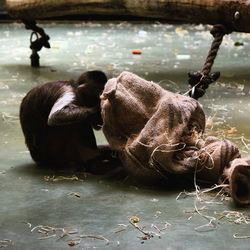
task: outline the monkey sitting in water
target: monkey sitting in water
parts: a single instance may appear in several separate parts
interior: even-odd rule
[[[46,83],[36,87],[29,91],[22,101],[20,109],[20,121],[26,144],[30,152],[32,159],[40,166],[49,166],[50,168],[70,171],[84,168],[86,171],[99,174],[105,172],[112,165],[111,152],[107,147],[98,148],[94,134],[93,129],[100,129],[102,125],[102,120],[100,106],[100,99],[99,97],[102,92],[107,81],[106,75],[100,71],[89,71],[82,74],[77,81],[58,81]]]

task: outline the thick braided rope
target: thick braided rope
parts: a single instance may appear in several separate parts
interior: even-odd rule
[[[208,75],[210,72],[219,49],[223,39],[224,35],[230,33],[230,32],[226,30],[225,26],[223,25],[217,24],[219,25],[214,25],[210,33],[213,35],[214,39],[213,41],[207,57],[201,72],[204,75]]]
[[[214,25],[210,33],[212,34],[214,38],[206,59],[204,64],[202,70],[197,72],[191,73],[189,73],[189,84],[190,84],[192,88],[187,92],[192,98],[196,99],[196,100],[204,95],[206,90],[211,83],[217,80],[221,73],[217,72],[213,74],[210,73],[215,59],[216,57],[224,36],[225,34],[229,34],[231,31],[227,30],[224,25],[218,24]]]

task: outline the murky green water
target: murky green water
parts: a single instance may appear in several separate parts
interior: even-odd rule
[[[82,235],[88,235],[92,237],[82,237],[80,243],[72,249],[239,249],[249,249],[250,239],[235,239],[232,235],[250,236],[250,220],[244,221],[244,215],[249,215],[249,208],[241,209],[235,208],[229,199],[219,204],[197,203],[198,208],[204,207],[201,211],[203,216],[193,213],[195,198],[190,197],[176,201],[176,197],[183,188],[172,190],[139,186],[126,180],[114,180],[91,177],[82,177],[77,180],[64,180],[55,182],[45,176],[52,177],[54,173],[37,169],[33,163],[25,146],[18,119],[20,101],[28,90],[40,83],[61,79],[65,80],[77,78],[84,70],[102,69],[109,77],[116,76],[123,70],[129,70],[147,79],[152,80],[171,90],[184,93],[187,89],[187,72],[201,69],[211,41],[210,33],[203,26],[177,26],[158,24],[131,24],[125,23],[99,23],[43,24],[51,38],[51,49],[40,52],[42,68],[34,69],[30,67],[29,32],[20,24],[0,24],[0,165],[0,199],[0,246],[5,246],[9,249],[69,249],[68,240],[73,239],[76,244]],[[250,110],[250,34],[234,34],[225,37],[213,70],[220,71],[222,75],[219,82],[210,87],[205,97],[201,100],[209,120],[209,133],[233,140],[241,149],[243,155],[250,153]],[[145,227],[143,231],[153,231],[154,238],[143,239],[144,234],[130,224],[128,218],[134,215],[140,218],[139,226]],[[215,227],[202,227],[203,232],[196,228],[209,222],[203,215],[215,217]],[[71,233],[61,238],[62,230],[53,231],[49,228],[33,228],[39,225],[50,226],[54,228],[66,228]],[[240,212],[244,214],[229,214],[221,219],[219,214],[227,210]],[[130,52],[134,49],[141,49],[142,55],[134,55]],[[97,137],[100,144],[106,140],[99,131]],[[235,47],[234,42],[243,42],[243,46]],[[12,241],[1,241],[6,238]],[[213,199],[208,195],[207,200]]]

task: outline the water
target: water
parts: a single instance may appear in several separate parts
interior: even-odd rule
[[[64,80],[76,79],[83,71],[97,69],[105,71],[109,77],[114,77],[124,70],[131,71],[145,78],[159,83],[164,87],[175,92],[183,93],[187,91],[187,72],[201,69],[212,39],[206,26],[178,26],[156,23],[112,23],[72,22],[72,23],[42,23],[51,38],[51,49],[43,49],[40,53],[41,68],[35,69],[30,67],[29,31],[25,30],[23,24],[0,24],[0,116],[0,184],[1,188],[0,245],[8,245],[8,249],[69,249],[68,240],[74,239],[77,243],[80,235],[88,235],[96,237],[82,238],[76,249],[114,249],[118,248],[127,249],[249,249],[249,239],[234,239],[233,234],[249,235],[249,223],[236,224],[225,217],[220,220],[218,213],[229,210],[241,212],[249,216],[249,209],[235,208],[229,199],[220,204],[198,204],[198,207],[206,206],[201,214],[216,217],[216,229],[206,232],[197,232],[195,228],[208,222],[205,218],[195,213],[188,213],[184,210],[194,210],[194,196],[176,201],[176,197],[183,187],[176,190],[167,190],[163,188],[145,187],[126,180],[113,180],[81,175],[77,181],[70,180],[52,181],[55,173],[37,169],[33,163],[25,146],[18,119],[19,107],[21,101],[27,91],[37,84],[60,79]],[[234,33],[225,37],[214,66],[214,71],[221,71],[221,77],[217,83],[212,85],[201,100],[208,119],[208,133],[233,140],[239,147],[243,155],[249,154],[250,140],[250,100],[250,35]],[[50,238],[38,239],[48,235],[34,227],[39,225],[55,227],[78,231],[57,240],[63,231],[53,231]],[[139,226],[145,226],[144,231],[152,231],[156,233],[153,238],[147,239],[140,238],[143,234],[129,223],[130,216],[136,216],[140,218]],[[98,131],[97,138],[99,143],[105,142],[104,136]],[[141,49],[142,55],[132,55],[132,49]],[[234,42],[243,42],[243,46],[235,46]],[[3,238],[11,240],[2,242]],[[161,235],[160,239],[156,234]]]

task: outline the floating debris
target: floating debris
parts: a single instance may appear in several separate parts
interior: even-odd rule
[[[187,54],[178,54],[177,56],[176,54],[176,59],[179,60],[187,60],[191,59],[191,55]]]
[[[141,53],[143,52],[139,49],[133,49],[132,52],[132,54],[137,55],[143,54]]]
[[[205,224],[200,226],[195,227],[194,230],[198,232],[206,232],[216,230],[218,226],[218,220],[216,217],[212,216],[203,213],[201,212],[207,208],[204,206],[200,208],[197,207],[198,202],[202,204],[204,203],[207,204],[223,204],[222,201],[224,200],[225,194],[225,190],[230,187],[229,186],[228,184],[224,184],[218,185],[216,184],[210,188],[205,189],[201,190],[199,186],[197,184],[197,170],[195,170],[194,175],[194,183],[195,191],[193,192],[187,192],[185,191],[180,193],[176,198],[176,200],[178,200],[182,198],[186,198],[190,196],[195,197],[194,204],[194,209],[192,212],[197,214],[201,217],[208,221],[209,222]],[[217,189],[218,189],[220,190],[213,196],[208,199],[206,194]],[[189,220],[193,217],[191,216],[187,219]],[[217,201],[219,198],[219,202]]]
[[[202,212],[198,209],[196,203],[195,205],[195,211],[202,217],[208,221],[208,223],[197,227],[196,226],[195,231],[201,232],[205,232],[212,231],[216,229],[217,229],[217,221],[215,217],[210,216],[200,213]]]
[[[35,233],[35,232],[43,236],[36,239],[41,240],[45,240],[53,238],[57,238],[55,239],[58,240],[62,239],[67,236],[71,238],[66,241],[67,245],[72,247],[77,245],[81,243],[82,239],[87,238],[105,241],[105,245],[109,245],[110,244],[110,240],[105,237],[101,235],[79,234],[79,231],[76,229],[65,228],[61,228],[43,225],[39,225],[32,228],[32,224],[28,222],[23,222],[28,225],[31,233]],[[73,234],[75,236],[72,238]],[[4,244],[6,240],[5,239]],[[2,243],[1,240],[0,243]]]
[[[66,181],[64,180],[69,181],[78,181],[82,179],[79,179],[76,175],[68,176],[58,176],[52,175],[54,176],[44,176],[44,180],[48,182],[53,182]]]
[[[243,212],[235,211],[224,211],[220,213],[215,212],[217,213],[214,214],[219,215],[218,221],[219,220],[221,220],[223,218],[227,219],[230,222],[237,224],[250,224],[250,213],[249,215],[245,215]]]
[[[154,217],[158,218],[162,213],[162,212],[158,210],[158,211],[155,212]]]
[[[200,202],[207,203],[215,203],[220,204],[220,202],[224,200],[224,192],[228,187],[229,189],[229,184],[223,184],[219,185],[215,184],[210,188],[200,189],[197,185],[197,190],[192,192],[188,192],[184,190],[185,191],[180,192],[176,198],[176,200],[184,199],[188,197],[196,197]],[[211,196],[207,197],[209,196],[205,195],[217,189],[221,189],[211,198]],[[220,196],[219,202],[214,201],[219,198]]]
[[[233,238],[238,239],[249,239],[250,237],[250,235],[239,236],[236,232],[233,236]]]
[[[43,235],[43,236],[36,239],[40,240],[44,240],[57,237],[57,239],[60,239],[66,236],[69,236],[73,234],[77,234],[78,232],[78,230],[74,229],[70,229],[60,228],[49,226],[43,225],[39,225],[32,228],[32,224],[28,222],[23,222],[26,224],[32,229],[30,231],[31,233],[36,232]]]
[[[28,222],[23,221],[22,223],[23,223],[27,224],[30,229],[32,226],[32,224]]]
[[[12,122],[17,122],[19,121],[19,117],[17,116],[10,115],[9,113],[3,112],[2,111],[1,116],[3,121],[5,122],[14,123]]]
[[[154,234],[152,232],[144,231],[144,229],[138,225],[139,224],[133,222],[133,220],[129,219],[130,224],[144,235],[142,236],[137,237],[142,240],[146,240],[150,239],[154,237]]]
[[[94,239],[103,240],[106,242],[106,245],[109,245],[110,241],[108,239],[101,235],[80,235],[80,238],[90,238]]]
[[[114,234],[117,234],[126,230],[128,226],[129,225],[122,224],[118,224],[119,228],[114,231]]]
[[[163,232],[164,231],[170,226],[171,226],[171,224],[167,222],[165,223],[164,224],[162,228],[158,228],[160,227],[154,224],[151,224],[151,228],[153,228],[157,230],[157,232],[153,231],[147,231],[145,230],[145,226],[142,227],[138,225],[139,220],[140,221],[139,217],[135,216],[132,216],[128,218],[131,225],[136,229],[143,234],[142,236],[138,236],[139,239],[142,240],[141,244],[142,243],[144,243],[143,241],[151,239],[152,238],[155,236],[156,236],[160,239]]]
[[[52,235],[50,235],[38,238],[40,240],[48,239],[54,237],[58,236],[55,234]]]
[[[67,195],[72,196],[77,198],[81,198],[81,194],[76,192],[72,192]]]
[[[0,248],[6,248],[13,244],[12,240],[8,239],[2,239],[4,240],[0,240]]]
[[[139,217],[135,216],[131,216],[129,219],[130,222],[133,223],[138,223],[140,221]]]
[[[151,224],[151,227],[157,230],[159,234],[160,233],[161,235],[162,232],[168,229],[171,225],[169,222],[165,222],[162,228],[158,228],[160,227],[154,224]]]
[[[141,37],[146,37],[148,33],[148,32],[144,30],[140,30],[138,33],[138,36]]]
[[[0,83],[0,90],[5,90],[9,89],[9,86],[8,85],[1,82]]]
[[[159,200],[159,199],[154,198],[150,200],[150,201],[155,203],[160,201]]]
[[[240,46],[244,46],[244,43],[242,42],[236,41],[235,43],[234,41],[234,46],[239,47]]]
[[[77,239],[72,239],[68,241],[68,245],[72,247],[77,245],[81,243],[81,239],[79,238],[75,238]]]
[[[49,189],[41,189],[41,191],[48,192],[49,192]]]
[[[193,192],[186,192],[185,190],[181,192],[177,195],[176,200],[184,199],[191,196],[195,196],[195,193]]]
[[[189,33],[188,30],[184,29],[182,26],[178,26],[177,28],[176,26],[175,32],[178,36],[182,37],[188,34]]]

